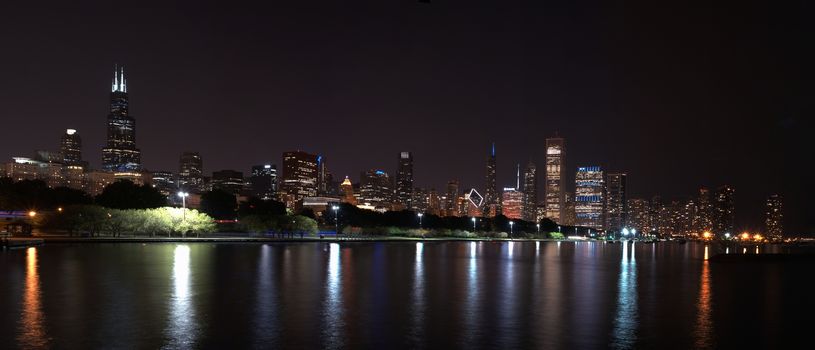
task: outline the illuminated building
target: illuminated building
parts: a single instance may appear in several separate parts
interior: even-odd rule
[[[427,213],[434,215],[440,215],[441,209],[441,201],[437,192],[435,188],[432,188],[427,195]]]
[[[417,187],[413,189],[412,199],[411,202],[413,206],[413,210],[420,212],[427,212],[429,208],[429,193],[426,189]]]
[[[281,199],[286,204],[287,208],[294,209],[297,203],[305,197],[313,197],[317,195],[318,170],[317,167],[317,155],[301,151],[290,151],[283,153],[282,174],[279,188]]]
[[[388,209],[392,206],[393,194],[391,179],[387,173],[381,170],[371,170],[361,173],[360,190],[360,202],[376,207]]]
[[[617,235],[621,232],[623,228],[627,226],[627,208],[626,185],[627,174],[623,173],[609,173],[606,177],[606,185],[605,228],[611,233]]]
[[[534,222],[538,222],[538,216],[537,207],[538,203],[537,196],[537,188],[536,165],[530,160],[526,166],[523,177],[524,181],[523,192],[523,213],[522,218],[527,221]]]
[[[67,129],[65,134],[62,136],[60,144],[61,148],[60,153],[62,159],[62,163],[67,165],[87,167],[86,163],[82,161],[81,147],[82,143],[79,135],[75,129]]]
[[[769,196],[766,203],[765,222],[766,235],[772,239],[781,239],[783,235],[783,198],[779,195],[775,194]]]
[[[504,188],[502,195],[502,214],[508,218],[517,220],[522,219],[523,213],[523,206],[524,196],[523,192],[519,191],[515,188]]]
[[[396,196],[395,200],[402,208],[409,209],[413,209],[412,199],[413,181],[413,158],[411,152],[400,152],[399,154],[396,177]]]
[[[564,203],[565,207],[564,207],[562,220],[559,224],[568,226],[572,226],[576,225],[576,217],[574,196],[570,193],[564,192],[565,199]]]
[[[179,188],[189,192],[194,192],[203,191],[204,182],[203,171],[203,161],[201,155],[197,152],[192,152],[188,151],[181,154],[179,162],[178,185]]]
[[[213,189],[221,190],[227,192],[238,195],[243,194],[245,187],[243,172],[232,170],[222,170],[213,172],[212,179],[212,185]]]
[[[116,67],[110,98],[110,113],[107,118],[107,140],[106,147],[102,149],[103,159],[103,169],[112,172],[137,172],[141,170],[140,150],[136,146],[136,130],[135,119],[129,115],[129,104],[124,69]]]
[[[650,210],[650,204],[647,199],[636,198],[628,199],[628,210],[627,227],[635,229],[641,233],[649,233],[653,230],[651,229]]]
[[[714,195],[714,234],[723,235],[727,233],[734,234],[735,224],[735,191],[733,187],[728,185],[718,187]]]
[[[177,191],[177,185],[173,173],[168,171],[156,171],[152,173],[151,185],[157,190],[164,195],[168,197],[168,199],[172,199]]]
[[[458,216],[459,214],[458,202],[457,200],[459,196],[459,182],[456,180],[452,180],[447,183],[447,190],[445,206],[445,216]]]
[[[111,184],[116,180],[114,174],[109,172],[99,171],[90,171],[85,173],[85,177],[84,188],[87,193],[92,196],[95,196],[99,194],[103,191],[105,187]]]
[[[501,206],[496,177],[496,156],[495,143],[492,143],[492,147],[486,163],[486,187],[484,197],[485,203],[483,207],[485,217],[494,216],[501,213]]]
[[[340,187],[342,194],[341,198],[342,202],[351,204],[352,205],[357,205],[357,198],[355,197],[353,185],[347,175],[344,180],[341,184]]]
[[[338,184],[334,182],[333,176],[331,172],[327,170],[326,162],[324,156],[318,155],[317,159],[318,167],[318,196],[333,196],[337,195],[337,186]]]
[[[565,148],[566,144],[565,139],[558,137],[546,139],[546,162],[545,199],[546,217],[557,223],[566,224],[562,222],[566,199],[565,192],[565,174],[563,173],[565,169]]]
[[[593,166],[589,167],[579,167],[576,176],[576,187],[575,204],[576,226],[587,227],[597,230],[602,230],[604,227],[603,217],[605,200],[604,199],[605,186],[603,172],[599,166]]]
[[[271,200],[275,198],[277,190],[277,169],[275,165],[271,164],[266,164],[264,165],[258,165],[252,166],[252,172],[250,178],[251,195],[262,200]]]
[[[713,223],[713,207],[711,203],[710,191],[705,187],[699,188],[699,196],[697,200],[696,216],[694,222],[694,231],[698,233],[708,231],[712,232],[714,230]]]

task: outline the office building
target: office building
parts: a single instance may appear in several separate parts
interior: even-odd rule
[[[523,215],[523,208],[524,196],[523,192],[518,190],[515,188],[504,188],[502,195],[502,214],[508,218],[514,220],[518,220],[522,219]]]
[[[538,208],[537,183],[537,178],[536,165],[530,159],[525,168],[523,178],[523,213],[522,218],[527,221],[536,222],[539,220],[537,206]]]
[[[400,152],[398,159],[395,188],[396,194],[395,202],[403,208],[408,209],[413,209],[412,199],[413,181],[413,158],[411,152]]]
[[[203,161],[201,155],[197,152],[192,152],[188,151],[182,153],[179,160],[179,170],[177,182],[179,188],[188,192],[203,192],[205,183],[203,173]]]
[[[277,188],[277,169],[275,165],[271,164],[265,164],[263,165],[258,165],[252,166],[252,172],[250,178],[251,195],[262,200],[272,200],[276,198]]]
[[[627,227],[637,230],[638,233],[643,234],[648,234],[652,231],[651,227],[650,212],[650,204],[648,200],[640,198],[632,198],[627,201],[628,212],[627,223]]]
[[[81,149],[82,145],[81,139],[78,133],[75,129],[67,129],[65,134],[63,134],[60,144],[60,154],[62,159],[62,163],[66,165],[87,167],[87,163],[83,162]]]
[[[611,234],[619,236],[623,228],[627,226],[627,208],[626,183],[627,175],[624,173],[609,173],[606,177],[606,190],[605,221],[605,228]]]
[[[576,186],[575,205],[576,225],[578,226],[591,228],[597,230],[604,230],[604,222],[603,218],[605,198],[605,185],[603,172],[599,166],[579,167],[576,174]]]
[[[452,180],[447,183],[447,190],[445,206],[445,216],[458,216],[460,212],[458,200],[459,196],[459,182],[456,180]]]
[[[245,189],[245,184],[243,172],[232,170],[222,170],[213,172],[211,179],[213,190],[220,190],[237,195],[243,194]]]
[[[344,203],[348,203],[352,205],[357,205],[357,199],[354,192],[354,187],[349,178],[346,176],[343,182],[340,184],[341,200]]]
[[[703,187],[699,189],[699,195],[697,199],[696,217],[694,221],[694,231],[699,233],[710,232],[714,231],[713,222],[714,212],[710,192],[707,188]]]
[[[282,172],[281,180],[279,184],[279,188],[281,200],[286,204],[287,208],[294,209],[301,200],[305,197],[313,197],[317,195],[318,172],[317,161],[317,155],[301,151],[290,151],[283,153]]]
[[[561,221],[564,215],[564,211],[566,198],[565,193],[565,160],[566,144],[565,139],[558,137],[546,138],[546,160],[545,197],[546,217],[560,224],[567,224]]]
[[[129,103],[124,68],[117,67],[115,71],[110,99],[110,112],[107,118],[107,142],[102,151],[103,158],[102,162],[104,171],[124,173],[124,172],[133,173],[141,171],[141,162],[140,151],[136,146],[136,122],[129,112]]]
[[[484,197],[485,203],[483,207],[485,217],[491,217],[501,213],[500,195],[498,189],[496,175],[497,168],[495,143],[492,143],[492,146],[486,162],[486,180]]]
[[[156,171],[152,173],[151,184],[158,191],[169,198],[173,198],[177,194],[178,190],[177,185],[174,174],[168,171]]]
[[[714,234],[719,235],[724,235],[728,233],[735,235],[735,191],[733,187],[728,184],[718,187],[714,195]]]
[[[391,180],[388,174],[382,170],[373,169],[361,173],[360,190],[360,198],[361,202],[372,206],[387,209],[391,209],[393,198],[393,190]]]

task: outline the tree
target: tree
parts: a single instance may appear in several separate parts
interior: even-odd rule
[[[286,215],[286,209],[284,203],[272,200],[262,200],[256,197],[250,197],[247,201],[239,203],[238,214],[241,217],[252,215]]]
[[[166,205],[167,200],[165,196],[151,186],[141,185],[137,185],[128,180],[119,180],[105,187],[102,193],[96,196],[96,203],[108,208],[119,209],[138,209],[157,208]]]
[[[237,202],[234,194],[217,189],[204,193],[201,197],[201,208],[203,212],[219,220],[230,220],[235,219],[236,215]]]
[[[300,215],[294,215],[289,217],[289,221],[288,228],[289,232],[302,235],[307,234],[312,236],[318,234],[318,226],[316,220]]]

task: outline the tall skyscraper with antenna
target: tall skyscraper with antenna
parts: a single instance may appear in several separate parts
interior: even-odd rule
[[[491,148],[490,153],[487,159],[486,170],[486,185],[484,199],[484,206],[483,208],[484,216],[490,217],[501,213],[501,199],[498,190],[496,178],[496,153],[495,144],[493,141]]]
[[[129,103],[124,68],[116,66],[110,97],[110,112],[107,118],[107,142],[102,151],[103,157],[103,170],[114,172],[136,172],[142,170],[140,151],[136,146],[136,139],[135,120],[129,113]]]

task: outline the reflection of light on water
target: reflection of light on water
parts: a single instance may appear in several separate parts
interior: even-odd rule
[[[725,254],[729,254],[729,247],[726,247],[726,249]]]
[[[41,293],[38,268],[37,249],[33,247],[29,247],[26,251],[26,272],[24,296],[22,313],[18,333],[18,340],[22,348],[39,348],[46,347],[48,343],[44,328],[44,318],[41,305]]]
[[[613,347],[618,348],[633,348],[636,340],[636,330],[638,322],[637,288],[636,269],[632,245],[631,259],[628,258],[628,242],[622,242],[623,250],[620,273],[618,283],[618,296],[617,309],[613,324]]]
[[[171,299],[169,324],[165,332],[170,337],[168,348],[185,348],[192,347],[196,339],[197,334],[195,310],[192,306],[190,294],[190,248],[186,245],[179,245],[174,248],[173,269],[173,295]]]
[[[410,331],[410,334],[415,341],[422,341],[424,337],[423,337],[425,305],[425,288],[424,279],[423,256],[423,242],[417,242],[416,245],[413,282],[412,301],[413,308]],[[471,245],[471,253],[473,247]]]
[[[745,248],[747,247],[743,248],[743,254],[746,254],[747,252],[747,248]]]
[[[476,242],[471,242],[470,245],[470,256],[471,258],[475,258],[476,254],[476,246],[477,248]]]
[[[709,258],[709,246],[707,245],[705,245],[704,250],[704,260],[708,260]]]
[[[540,255],[539,254],[540,248],[540,242],[538,241],[534,242],[537,244],[535,244],[536,256]]]
[[[271,341],[277,338],[276,310],[275,306],[276,292],[273,282],[272,274],[274,270],[272,268],[271,247],[264,244],[261,249],[261,256],[258,263],[258,278],[256,294],[257,303],[257,307],[255,311],[255,324],[254,322],[255,346],[260,348],[269,346]]]
[[[757,245],[755,249],[755,254],[759,254],[759,248]]]
[[[324,316],[327,321],[326,327],[324,333],[326,339],[327,347],[332,348],[338,348],[342,347],[342,330],[344,326],[342,322],[343,318],[341,279],[340,258],[340,247],[338,243],[329,243],[329,257],[327,273],[327,291],[326,304],[324,310]]]
[[[510,241],[509,243],[508,241],[508,247],[507,245],[508,253],[508,257],[512,259],[514,247],[514,242]]]
[[[476,242],[470,242],[470,258],[468,262],[467,277],[467,288],[465,292],[466,307],[464,309],[464,327],[465,347],[471,348],[476,347],[475,341],[476,341],[477,318],[479,314],[478,300],[479,296],[477,267]]]
[[[712,297],[709,267],[709,261],[703,261],[702,270],[700,280],[700,284],[699,297],[697,307],[697,317],[695,327],[695,333],[696,337],[695,348],[714,348],[713,340],[713,323],[711,315]],[[707,254],[707,245],[706,252]]]

